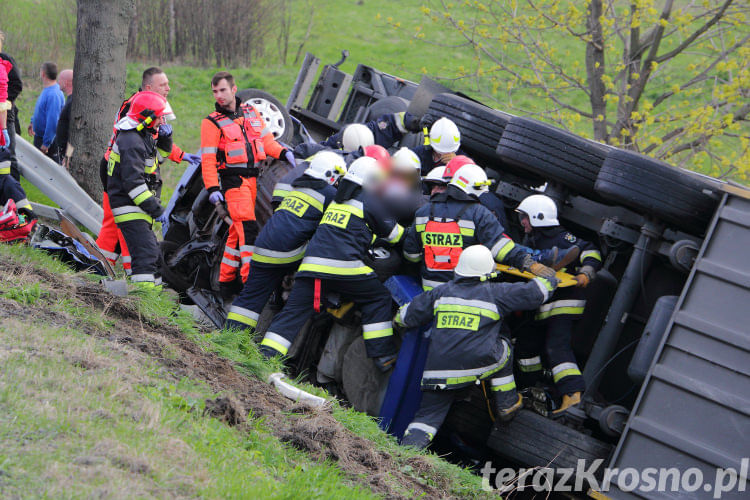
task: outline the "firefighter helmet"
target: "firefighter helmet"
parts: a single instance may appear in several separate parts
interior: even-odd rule
[[[429,134],[430,144],[433,150],[439,154],[455,153],[459,149],[461,136],[458,128],[454,122],[447,118],[443,117],[435,122],[432,126]]]
[[[419,157],[410,149],[406,147],[402,147],[392,155],[392,166],[394,170],[398,170],[406,172],[415,172],[419,173],[421,169],[421,163]]]
[[[134,96],[131,102],[130,109],[128,110],[127,117],[141,124],[146,128],[152,128],[156,119],[162,116],[167,106],[167,102],[165,98],[156,92],[148,91],[141,91]]]
[[[491,274],[495,269],[495,263],[490,250],[485,245],[472,245],[463,250],[459,258],[458,263],[454,271],[455,274],[461,277],[482,277]]]
[[[457,155],[449,161],[445,167],[444,171],[443,176],[446,182],[450,181],[453,177],[456,171],[460,168],[465,165],[471,164],[475,164],[473,160],[467,156],[463,155]]]
[[[383,176],[383,167],[373,158],[365,156],[357,159],[350,165],[344,179],[350,181],[363,187],[369,187]]]
[[[486,174],[482,168],[474,164],[469,164],[463,166],[455,172],[449,184],[454,186],[467,194],[478,198],[482,194],[488,191],[490,182],[489,182]]]
[[[344,130],[342,137],[342,144],[344,151],[357,151],[360,147],[364,148],[375,143],[372,131],[369,128],[362,124],[349,124]]]
[[[390,163],[391,157],[388,151],[383,147],[379,145],[373,144],[363,148],[364,156],[369,157],[375,159],[379,163],[382,168],[390,168]]]
[[[541,194],[537,194],[526,197],[520,204],[515,211],[527,215],[530,223],[532,227],[549,227],[559,225],[557,207],[554,201],[546,195]]]
[[[444,166],[439,166],[432,169],[427,175],[423,177],[422,182],[426,184],[432,184],[445,185],[449,182],[444,178],[444,174],[446,167]]]
[[[346,163],[342,156],[331,151],[321,151],[313,156],[308,167],[304,172],[308,176],[325,181],[331,185],[335,184],[338,179],[347,172]]]

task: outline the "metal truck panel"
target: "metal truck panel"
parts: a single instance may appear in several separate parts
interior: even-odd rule
[[[630,491],[632,484],[615,485],[607,494],[613,498],[714,498],[714,482],[717,469],[733,468],[739,474],[750,452],[750,329],[748,310],[750,306],[750,265],[747,249],[750,244],[750,201],[742,197],[726,194],[715,216],[631,414],[629,421],[610,463],[610,468],[624,469],[630,466],[642,472],[646,467],[676,468],[684,472],[693,467],[702,471],[704,482],[697,491],[686,491],[681,484],[679,491]],[[720,498],[747,498],[750,485],[746,476],[739,478],[738,485]]]

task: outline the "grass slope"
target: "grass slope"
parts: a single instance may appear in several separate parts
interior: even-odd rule
[[[482,497],[479,478],[437,458],[401,448],[367,416],[333,404],[331,410],[312,412],[283,398],[258,379],[280,367],[263,361],[256,348],[236,332],[201,332],[187,313],[179,310],[168,294],[139,293],[122,300],[106,295],[92,276],[74,274],[46,254],[23,247],[0,246],[0,348],[0,497],[38,497],[109,496],[116,497],[303,498],[347,498],[437,496]]]

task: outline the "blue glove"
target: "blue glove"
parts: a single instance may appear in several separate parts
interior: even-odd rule
[[[293,153],[291,151],[287,151],[285,154],[285,158],[286,160],[293,168],[296,167],[296,160]]]
[[[186,161],[192,165],[196,165],[201,163],[201,156],[196,154],[184,153],[182,161]]]
[[[211,204],[215,205],[220,202],[224,202],[224,197],[220,191],[215,191],[209,195],[209,200]]]
[[[157,222],[158,222],[163,225],[164,224],[168,222],[168,215],[166,211],[165,211],[158,217],[154,219],[156,223]]]
[[[2,131],[2,135],[4,140],[4,145],[0,147],[1,148],[8,149],[10,144],[10,138],[7,129],[3,129]]]
[[[163,137],[167,137],[172,135],[173,131],[172,126],[166,123],[159,126],[159,135]]]

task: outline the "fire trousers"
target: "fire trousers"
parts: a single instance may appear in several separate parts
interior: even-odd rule
[[[392,321],[392,302],[390,294],[375,275],[361,279],[341,278],[325,278],[320,280],[320,293],[340,293],[342,300],[351,300],[360,310],[367,357],[373,358],[396,353],[397,349],[393,336]],[[273,350],[281,355],[286,355],[294,340],[306,322],[314,314],[315,288],[315,278],[307,277],[297,277],[291,292],[283,309],[274,319],[261,343],[262,347]]]
[[[230,227],[220,267],[219,283],[232,283],[237,277],[239,273],[244,283],[248,278],[253,251],[253,245],[258,233],[258,226],[255,218],[256,178],[230,177],[222,179],[222,185],[227,186],[237,186],[227,188],[224,194],[229,214],[233,222]]]
[[[103,192],[102,206],[104,214],[101,229],[96,241],[97,245],[113,267],[118,257],[122,256],[122,265],[127,275],[131,275],[131,259],[126,242],[120,230],[114,220],[114,216],[112,212],[107,193]]]
[[[132,274],[130,274],[130,281],[134,283],[139,283],[148,286],[155,286],[161,284],[161,278],[156,276],[158,267],[157,265],[159,248],[156,236],[152,230],[151,224],[143,220],[134,220],[116,224],[120,231],[127,245],[131,252],[132,262]]]
[[[258,319],[270,296],[281,284],[285,276],[293,272],[297,269],[299,262],[286,265],[259,265],[255,262],[250,268],[248,278],[239,296],[235,299],[230,308],[224,326],[228,328],[255,330]]]
[[[544,362],[550,368],[555,386],[560,395],[582,392],[586,387],[572,348],[572,335],[576,320],[580,318],[584,311],[586,303],[583,290],[579,288],[571,287],[559,289],[553,294],[552,298],[537,311],[533,323],[519,334],[516,345],[516,356],[519,372],[519,383],[530,387],[542,378]]]

